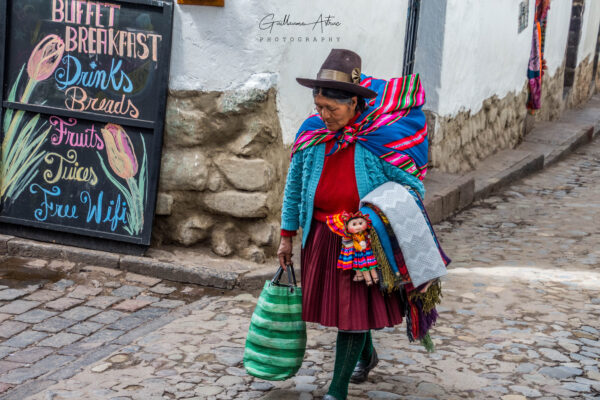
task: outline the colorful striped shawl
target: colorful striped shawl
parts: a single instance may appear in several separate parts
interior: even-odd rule
[[[296,136],[292,151],[292,155],[311,146],[336,139],[336,143],[329,155],[355,142],[359,143],[378,157],[421,179],[425,176],[427,169],[428,145],[426,119],[421,109],[425,101],[425,94],[418,74],[392,79],[388,81],[368,77],[362,74],[360,85],[377,92],[378,96],[368,102],[367,108],[354,123],[337,132],[329,131],[318,114],[314,114],[305,120]]]

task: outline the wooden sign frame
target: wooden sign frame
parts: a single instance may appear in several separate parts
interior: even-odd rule
[[[140,153],[136,161],[136,171],[141,170],[142,164],[147,165],[145,177],[141,211],[137,211],[138,225],[135,235],[103,228],[95,229],[89,226],[64,225],[56,221],[48,222],[17,216],[4,214],[6,204],[0,196],[0,233],[59,243],[104,250],[112,250],[119,249],[123,252],[142,254],[150,243],[157,194],[168,86],[172,36],[173,14],[173,0],[114,0],[109,3],[128,10],[135,9],[148,10],[159,15],[162,39],[160,47],[156,46],[157,62],[152,82],[159,82],[151,88],[158,93],[152,99],[155,105],[151,118],[132,118],[125,116],[117,116],[95,111],[76,111],[41,103],[12,101],[5,95],[14,83],[8,81],[7,75],[11,56],[11,22],[9,18],[11,4],[22,0],[0,0],[0,138],[4,141],[4,117],[9,109],[12,115],[19,113],[36,113],[44,118],[58,117],[98,124],[98,126],[124,127],[120,137],[132,144],[129,136],[144,144],[143,161]],[[113,181],[121,180],[121,188],[126,186],[117,166],[110,164],[117,175],[111,172]],[[108,161],[112,162],[107,144],[104,155],[106,161],[99,160],[108,171]],[[11,204],[12,209],[18,210],[28,206],[27,204]],[[129,221],[123,220],[125,227],[128,223],[127,232],[132,231],[131,225],[132,216]],[[113,189],[119,187],[119,182],[115,182]],[[137,31],[126,26],[128,31]],[[135,172],[138,178],[142,172]],[[127,134],[125,128],[133,133]],[[144,89],[151,84],[145,83]],[[127,175],[127,179],[136,177]]]

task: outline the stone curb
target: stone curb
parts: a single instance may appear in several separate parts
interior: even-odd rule
[[[103,267],[107,267],[152,276],[177,282],[191,283],[223,289],[233,289],[238,283],[238,273],[218,270],[209,266],[185,265],[174,262],[162,262],[149,257],[139,257],[74,247],[41,242],[4,235],[0,235],[0,255],[19,257],[49,259],[57,259]]]
[[[514,181],[539,170],[543,169],[544,165],[544,154],[532,154],[517,163],[503,170],[497,171],[490,176],[483,173],[474,175],[475,183],[475,190],[474,201],[482,199],[500,190]],[[455,212],[460,211],[457,208]]]
[[[153,276],[159,278],[173,281],[197,284],[224,289],[232,289],[236,286],[238,278],[238,274],[234,272],[224,271],[207,266],[189,265],[182,265],[178,263],[164,262],[158,261],[148,257],[122,256],[119,263],[120,269],[140,274]]]
[[[118,268],[120,255],[106,252],[75,247],[42,242],[14,237],[10,236],[0,235],[0,254],[12,256],[49,259],[60,259],[105,267]]]
[[[456,211],[464,208],[473,202],[475,191],[475,180],[469,176],[460,176],[457,178],[453,178],[448,174],[441,174],[437,173],[434,175],[442,175],[438,178],[446,182],[436,182],[438,187],[428,185],[427,190],[427,195],[424,202],[426,208],[431,222],[435,224],[453,215]]]
[[[557,145],[550,145],[539,142],[530,141],[526,139],[524,143],[519,147],[526,149],[534,149],[540,151],[544,154],[544,168],[558,161],[565,156],[569,154],[577,148],[584,144],[591,142],[598,132],[593,126],[585,126],[562,143]]]
[[[559,121],[542,123],[526,136],[523,143],[517,149],[501,151],[482,161],[476,171],[460,175],[431,171],[426,180],[428,195],[425,202],[432,224],[438,223],[462,210],[478,200],[497,192],[514,181],[546,167],[572,152],[581,145],[591,142],[600,132],[600,96],[594,96],[586,107],[565,112]],[[246,272],[242,271],[223,271],[221,267],[212,265],[207,260],[207,265],[191,265],[174,262],[160,261],[150,257],[139,257],[40,242],[0,234],[0,255],[49,259],[59,259],[124,270],[178,282],[191,283],[223,289],[232,289],[236,287],[246,290],[261,288],[266,280],[271,279],[275,271],[273,264]]]

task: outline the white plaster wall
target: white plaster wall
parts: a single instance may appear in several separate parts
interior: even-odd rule
[[[547,72],[548,76],[553,76],[562,65],[566,56],[566,50],[572,5],[572,0],[552,0],[550,9],[548,13],[544,54],[547,64]]]
[[[295,77],[315,78],[320,66],[332,48],[346,48],[357,52],[363,59],[363,73],[377,77],[388,78],[401,75],[408,0],[379,0],[376,7],[352,4],[344,0],[264,0],[260,1],[242,0],[226,0],[224,8],[177,5],[175,9],[170,84],[171,89],[184,90],[221,91],[252,85],[260,81],[262,85],[276,83],[278,90],[278,108],[285,144],[292,142],[299,125],[314,107],[310,90],[297,84]],[[329,15],[342,25],[319,28],[295,26],[275,26],[270,34],[259,28],[260,19],[273,12],[277,21],[289,13],[291,21],[313,22],[321,15],[325,18]],[[294,37],[294,42],[290,43],[290,37]],[[304,40],[310,36],[310,43]],[[265,73],[272,75],[265,79]],[[271,42],[266,41],[270,35]],[[316,37],[318,42],[311,41]]]
[[[415,61],[414,72],[419,73],[426,95],[426,103],[423,109],[436,111],[439,109],[441,80],[441,72],[443,57],[445,39],[446,11],[447,5],[446,0],[428,0],[421,2],[419,18],[417,41],[415,52]]]
[[[598,32],[600,25],[600,0],[586,0],[583,19],[582,32],[577,55],[577,65],[586,58],[591,55],[591,60],[593,60],[595,50],[598,37]]]
[[[529,24],[526,29],[518,34],[518,13],[520,0],[448,0],[441,79],[441,86],[439,90],[439,105],[436,113],[446,116],[452,116],[463,110],[470,110],[474,114],[480,110],[484,100],[495,95],[503,99],[509,92],[522,90],[525,83],[531,47],[533,13],[536,1],[530,0]]]

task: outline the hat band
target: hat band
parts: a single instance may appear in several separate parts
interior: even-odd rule
[[[321,69],[317,75],[317,79],[325,79],[338,81],[342,82],[353,83],[352,77],[348,74],[340,71],[328,69]]]

